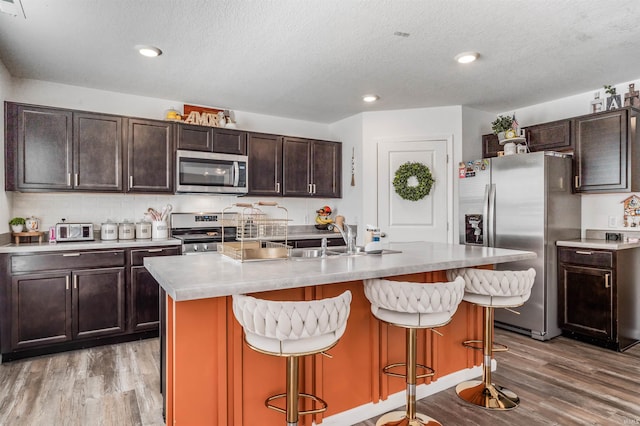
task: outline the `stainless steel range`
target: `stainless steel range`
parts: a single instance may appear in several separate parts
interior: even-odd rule
[[[223,242],[223,229],[224,231],[224,241],[235,241],[237,228],[228,226],[222,226],[222,213],[218,212],[199,212],[197,213],[172,213],[170,218],[171,236],[178,239],[182,240],[182,250],[183,254],[187,254],[208,253],[217,251],[217,243]],[[229,219],[230,213],[225,213],[225,219]]]

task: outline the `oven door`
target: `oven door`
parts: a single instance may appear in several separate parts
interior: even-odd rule
[[[176,192],[189,193],[219,193],[242,194],[247,193],[247,156],[178,150],[176,165]]]

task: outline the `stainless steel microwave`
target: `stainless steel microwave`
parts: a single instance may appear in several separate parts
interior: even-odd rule
[[[176,162],[176,193],[207,193],[230,194],[246,194],[248,190],[248,172],[247,168],[248,156],[183,150],[178,150]]]

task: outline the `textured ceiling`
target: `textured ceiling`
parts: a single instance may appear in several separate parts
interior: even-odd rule
[[[640,78],[640,5],[638,0],[525,0],[208,0],[21,0],[27,19],[0,14],[0,58],[13,77],[42,80],[210,106],[329,123],[364,111],[452,105],[465,105],[492,112],[505,111],[599,88],[604,85]],[[143,58],[133,48],[140,43],[161,47],[163,55],[154,59]],[[465,66],[453,62],[457,53],[470,50],[480,52],[480,60]],[[382,98],[374,105],[364,105],[360,98],[364,93],[376,93]],[[410,33],[409,37],[395,36],[396,31]]]

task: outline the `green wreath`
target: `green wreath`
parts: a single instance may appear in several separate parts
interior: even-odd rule
[[[394,177],[393,184],[396,193],[403,199],[413,201],[417,201],[422,199],[428,195],[435,181],[428,167],[422,163],[414,162],[408,162],[401,165],[396,172]],[[417,177],[418,182],[418,186],[408,186],[408,180],[413,176]]]

